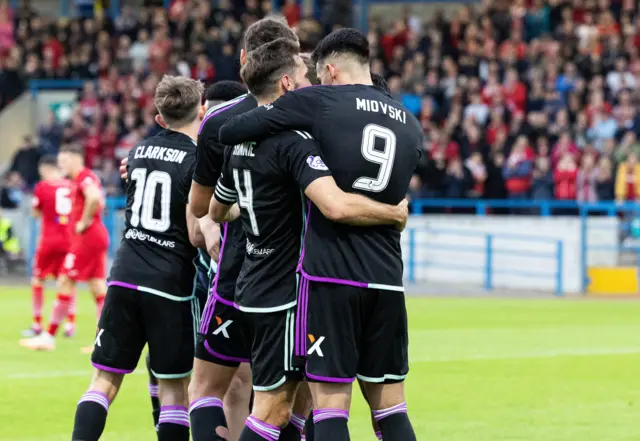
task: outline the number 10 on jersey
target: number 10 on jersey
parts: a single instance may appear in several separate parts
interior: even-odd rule
[[[158,232],[164,232],[168,230],[171,225],[170,213],[171,195],[171,177],[167,172],[155,170],[147,175],[147,169],[143,168],[137,168],[132,171],[130,177],[136,184],[132,209],[132,213],[130,221],[131,226],[136,228],[140,225],[146,230]],[[154,208],[157,189],[160,185],[160,219],[154,218]]]

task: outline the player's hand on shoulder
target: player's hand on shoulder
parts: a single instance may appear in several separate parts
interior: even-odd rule
[[[79,235],[83,233],[88,227],[83,221],[78,221],[75,226],[75,233]]]
[[[408,200],[404,199],[397,205],[398,213],[398,221],[396,225],[397,229],[402,232],[405,228],[408,220],[409,211]]]
[[[124,157],[121,161],[119,169],[120,175],[123,180],[128,180],[127,166],[128,162],[128,157]]]

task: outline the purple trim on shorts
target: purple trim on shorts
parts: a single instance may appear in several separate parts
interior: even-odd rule
[[[110,281],[107,283],[107,287],[114,286],[116,286],[134,290],[138,290],[139,286],[124,282],[118,281]]]
[[[295,354],[297,356],[306,356],[306,335],[307,323],[306,325],[307,317],[308,295],[308,281],[303,277],[301,277],[299,289],[296,323],[296,331]]]
[[[206,340],[205,339],[204,345],[205,349],[213,356],[225,361],[243,363],[249,363],[250,361],[251,360],[242,358],[223,355],[216,352],[212,349]]]
[[[200,134],[206,122],[212,117],[226,110],[243,101],[245,99],[243,98],[242,100],[238,100],[220,108],[212,112],[205,117],[200,126],[198,133],[198,135]]]
[[[351,378],[347,378],[329,377],[315,375],[308,372],[308,365],[306,371],[306,376],[310,379],[318,382],[331,383],[353,383],[356,379],[355,377]]]
[[[301,247],[301,251],[297,267],[296,272],[301,272],[304,258],[305,254],[305,242],[308,229],[310,213],[311,213],[311,202],[309,199],[307,202],[307,212],[302,240]]]
[[[106,366],[94,362],[90,362],[95,368],[103,371],[121,374],[128,374],[132,373],[135,369],[131,369],[129,370],[114,368]]]
[[[234,308],[238,310],[240,310],[240,307],[236,303],[229,300],[224,299],[216,292],[212,295],[214,295],[217,301],[226,305]]]
[[[306,278],[311,281],[323,283],[329,283],[347,285],[362,288],[368,288],[369,284],[364,282],[360,282],[343,279],[331,278],[326,277],[312,276],[307,273],[301,268],[301,274]]]
[[[217,293],[217,287],[220,274],[220,271],[217,271],[213,281],[213,285],[211,289],[211,293],[209,297],[201,318],[201,323],[200,332],[206,334],[208,331],[210,322],[213,317],[215,301],[211,301],[212,297],[215,300],[215,293]],[[223,227],[222,240],[220,250],[218,264],[218,269],[220,269],[223,257],[225,245],[227,241],[228,224],[224,222]]]

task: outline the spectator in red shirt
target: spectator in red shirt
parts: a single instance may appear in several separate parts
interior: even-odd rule
[[[581,159],[581,164],[577,174],[577,200],[580,202],[597,202],[597,194],[596,187],[597,185],[598,171],[595,166],[595,156],[592,154],[584,154]]]
[[[60,57],[64,54],[64,48],[62,44],[57,40],[54,33],[50,33],[46,41],[43,46],[42,51],[43,58],[50,60],[54,69],[58,68],[59,64]]]
[[[563,132],[560,136],[558,141],[552,150],[551,156],[552,160],[552,164],[554,168],[558,165],[559,161],[567,154],[577,157],[580,152],[575,143],[571,140],[571,136],[569,132]]]
[[[504,88],[505,100],[508,106],[511,111],[524,111],[526,107],[527,97],[527,90],[525,85],[519,81],[518,73],[516,69],[509,69],[506,73],[505,77]]]
[[[574,156],[569,153],[565,153],[560,159],[554,171],[555,193],[556,199],[563,200],[575,200],[577,193],[577,175],[578,171]]]
[[[193,68],[191,74],[192,74],[192,78],[200,80],[206,84],[210,84],[214,79],[216,74],[215,69],[212,63],[208,59],[206,55],[200,54],[197,59],[197,63]]]
[[[289,26],[292,27],[296,25],[300,19],[300,7],[296,0],[286,0],[284,5],[282,8],[282,12],[286,19]]]

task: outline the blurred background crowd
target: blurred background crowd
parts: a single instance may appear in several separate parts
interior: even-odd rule
[[[640,199],[640,115],[636,110],[640,101],[640,19],[637,0],[487,0],[467,6],[461,4],[451,13],[437,12],[425,18],[407,7],[401,19],[393,21],[371,15],[367,31],[373,54],[372,70],[386,77],[392,94],[420,119],[426,136],[424,162],[418,169],[411,186],[413,198],[467,198],[601,201]],[[168,9],[151,4],[135,10],[125,5],[115,20],[93,6],[74,19],[41,16],[27,0],[14,9],[0,0],[0,106],[5,106],[21,94],[32,79],[77,79],[86,80],[74,107],[63,117],[54,111],[35,137],[27,137],[4,177],[0,205],[10,207],[19,204],[22,193],[37,181],[36,162],[41,154],[55,153],[63,143],[83,144],[88,165],[99,171],[109,195],[119,195],[122,190],[115,166],[134,144],[155,131],[153,99],[154,88],[163,73],[191,76],[208,84],[220,80],[239,80],[239,49],[245,27],[272,12],[272,1],[174,0]],[[334,27],[352,24],[351,1],[330,1],[317,19],[294,0],[284,0],[279,12],[299,34],[303,50],[311,50],[320,38]]]

